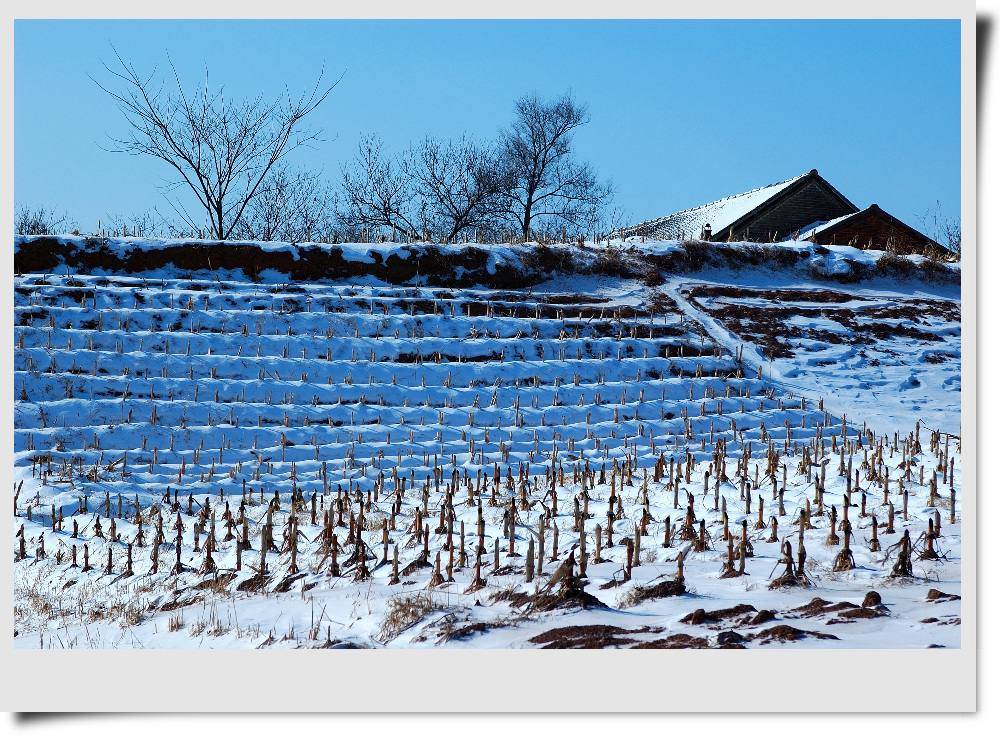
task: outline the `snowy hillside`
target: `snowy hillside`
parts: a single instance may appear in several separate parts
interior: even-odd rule
[[[780,271],[819,281],[854,283],[864,280],[885,279],[958,285],[960,272],[958,263],[934,261],[921,256],[902,256],[845,246],[823,246],[801,240],[762,244],[665,240],[660,241],[632,238],[605,243],[489,245],[485,244],[375,243],[304,244],[183,240],[114,239],[78,236],[16,236],[14,246],[15,273],[50,272],[96,274],[140,274],[149,277],[199,276],[212,281],[226,277],[256,281],[360,282],[464,287],[523,288],[560,273],[641,278],[656,281],[658,272],[687,273],[711,269]]]
[[[166,259],[157,244],[110,242],[96,257],[79,238],[15,242],[15,622],[18,647],[86,648],[425,647],[918,647],[958,645],[961,547],[960,322],[955,268],[913,260],[890,280],[882,255],[793,244],[780,270],[771,243],[766,257],[715,260],[732,243],[695,265],[690,244],[640,243],[610,259],[600,247],[507,247],[478,254],[438,247],[384,244],[338,252],[360,270],[292,278],[260,254],[316,264],[299,249],[246,243],[255,265],[216,257],[212,271],[195,260],[224,247],[182,244]],[[399,267],[422,253],[420,269]]]

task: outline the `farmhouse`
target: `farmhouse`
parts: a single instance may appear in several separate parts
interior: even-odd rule
[[[903,254],[933,252],[944,257],[951,253],[934,240],[873,204],[862,211],[817,172],[816,168],[798,176],[632,226],[623,231],[624,237],[635,236],[665,239],[698,239],[702,240],[772,242],[784,240],[808,240],[825,245],[850,245],[862,248],[890,249]]]

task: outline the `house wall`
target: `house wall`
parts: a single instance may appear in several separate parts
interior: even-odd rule
[[[915,253],[923,255],[930,240],[915,235],[910,231],[899,227],[881,211],[866,211],[830,231],[819,233],[815,240],[822,245],[849,245],[861,248],[874,248],[882,250],[891,247],[896,253],[907,254]]]
[[[803,227],[821,221],[826,221],[855,212],[818,182],[813,180],[807,182],[801,187],[783,197],[766,210],[755,216],[751,222],[740,226],[738,230],[732,234],[732,239],[765,242],[769,242],[783,238]],[[731,237],[727,230],[715,235],[714,240],[727,240]]]

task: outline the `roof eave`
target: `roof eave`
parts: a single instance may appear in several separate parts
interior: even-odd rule
[[[888,219],[893,226],[905,231],[921,240],[948,253],[954,252],[927,235],[897,218],[874,203],[863,210],[859,210],[844,218],[826,229],[817,229],[813,234],[814,236],[823,233],[835,233],[864,213],[873,212],[880,213]]]
[[[763,202],[730,224],[720,230],[718,239],[713,233],[713,240],[722,240],[721,234],[725,233],[727,239],[743,225],[765,210],[780,199],[801,188],[811,181],[817,182],[837,198],[848,208],[856,212],[860,211],[857,207],[832,185],[819,174],[818,169],[813,168],[805,175],[798,178]]]

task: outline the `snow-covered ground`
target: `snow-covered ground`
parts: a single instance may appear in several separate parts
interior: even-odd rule
[[[659,288],[611,276],[567,276],[518,290],[360,284],[160,276],[22,274],[15,279],[15,526],[15,643],[20,647],[721,647],[918,647],[959,645],[961,480],[958,294],[900,283],[816,284],[794,274],[748,271],[667,275]],[[893,574],[908,559],[913,575]],[[900,557],[905,533],[913,553]]]
[[[961,305],[957,287],[879,281],[847,288],[771,277],[765,281],[733,273],[696,280],[678,277],[670,280],[671,294],[687,305],[722,344],[735,351],[741,349],[744,360],[784,387],[826,400],[829,409],[847,413],[882,434],[909,427],[918,421],[953,434],[960,434],[961,348]]]

